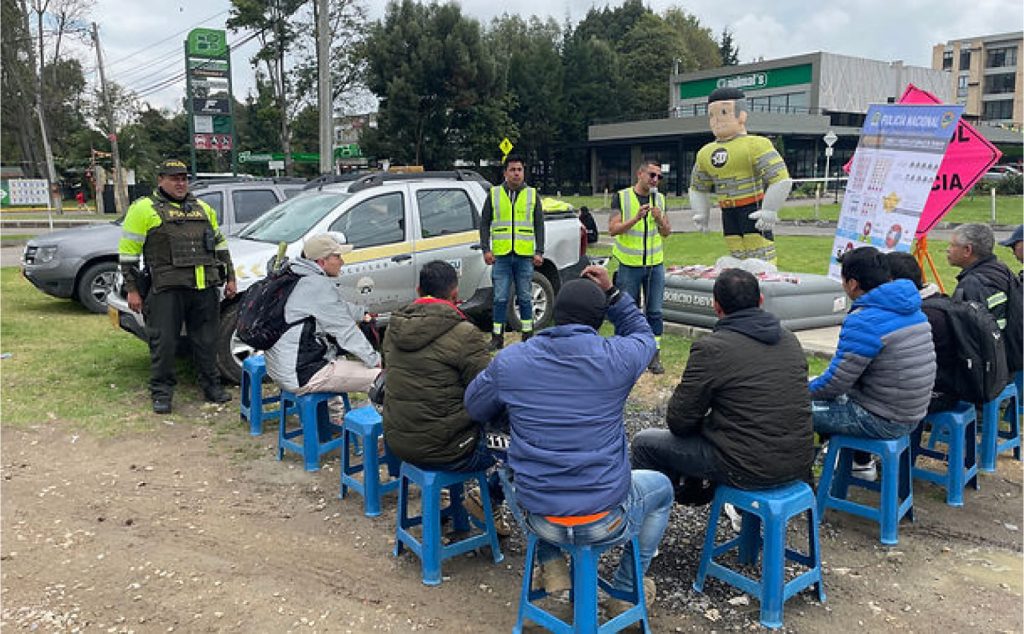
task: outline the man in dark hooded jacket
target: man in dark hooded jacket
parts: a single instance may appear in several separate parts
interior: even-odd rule
[[[488,448],[483,426],[472,419],[463,405],[465,388],[490,363],[487,340],[456,306],[458,299],[458,278],[455,268],[443,261],[432,261],[423,266],[420,273],[417,301],[391,314],[383,344],[387,383],[382,416],[385,438],[392,452],[402,460],[427,469],[465,472],[486,470],[495,464],[495,459]],[[497,506],[504,498],[498,479],[493,477],[489,488],[494,505],[498,533],[505,536],[509,530]],[[482,519],[482,507],[478,492],[468,490],[465,505],[469,512]]]
[[[807,393],[807,362],[798,340],[775,317],[759,308],[763,300],[756,277],[740,269],[725,269],[718,277],[713,288],[713,306],[719,318],[712,334],[693,343],[686,369],[668,404],[666,420],[668,429],[646,429],[637,434],[632,445],[632,468],[662,471],[677,485],[676,501],[688,504],[704,504],[711,500],[714,484],[721,483],[748,489],[768,488],[806,477],[813,459],[813,436],[809,397]]]

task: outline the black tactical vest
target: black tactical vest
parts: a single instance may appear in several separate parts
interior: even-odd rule
[[[147,267],[152,271],[154,291],[172,287],[197,288],[196,271],[197,267],[204,267],[205,288],[214,287],[220,284],[223,279],[215,250],[215,234],[205,211],[196,198],[190,194],[182,203],[173,203],[157,193],[150,196],[154,208],[161,219],[161,224],[147,232],[143,253]]]

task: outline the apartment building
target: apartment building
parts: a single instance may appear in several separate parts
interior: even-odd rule
[[[1024,31],[959,39],[933,46],[932,67],[949,73],[949,80],[956,103],[965,106],[965,118],[984,124],[1019,127],[1024,123],[1024,100],[1022,94],[1024,87],[1024,66],[1019,62],[1024,43]]]

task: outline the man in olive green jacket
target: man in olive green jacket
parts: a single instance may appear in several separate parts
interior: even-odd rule
[[[483,425],[471,419],[463,404],[465,388],[490,362],[487,340],[456,306],[458,299],[458,278],[455,268],[443,261],[433,261],[423,266],[420,275],[417,301],[391,314],[383,343],[387,379],[383,411],[385,440],[393,453],[402,460],[427,469],[465,472],[486,470],[495,464],[495,458],[487,447]],[[467,492],[466,509],[482,520],[482,506],[477,492]],[[504,497],[496,477],[489,487],[495,510]],[[495,518],[499,534],[508,534],[508,528],[496,510]]]

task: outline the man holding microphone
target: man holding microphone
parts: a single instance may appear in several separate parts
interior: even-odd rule
[[[613,254],[620,264],[615,279],[617,288],[628,293],[640,304],[642,291],[644,315],[654,334],[658,350],[647,369],[654,374],[664,374],[664,369],[660,361],[660,350],[663,327],[662,309],[665,283],[663,241],[672,232],[667,215],[664,195],[658,193],[657,186],[662,177],[662,167],[656,159],[644,159],[637,171],[637,183],[633,186],[619,191],[612,201],[612,209],[608,225],[609,234],[615,238]]]

